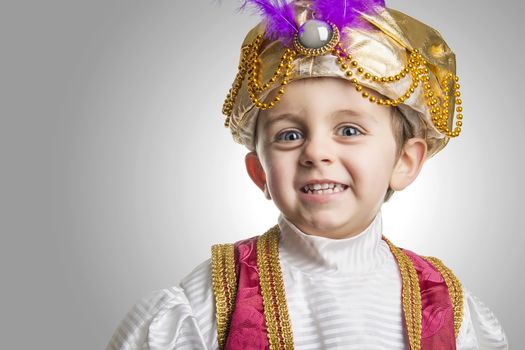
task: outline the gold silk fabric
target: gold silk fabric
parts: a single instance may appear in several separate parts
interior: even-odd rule
[[[407,63],[411,50],[419,49],[424,59],[429,63],[430,84],[441,105],[444,96],[443,87],[439,84],[449,72],[455,75],[455,56],[438,32],[430,27],[398,11],[391,9],[385,9],[373,15],[362,14],[362,18],[372,25],[361,28],[344,28],[341,43],[366,71],[378,76],[393,76],[401,72]],[[420,83],[412,95],[397,107],[411,125],[415,135],[425,139],[428,146],[428,159],[446,145],[449,138],[438,131],[433,124],[430,111],[424,96],[424,90]],[[247,90],[245,78],[233,106],[229,126],[235,141],[246,146],[249,150],[254,150],[254,134],[259,110],[252,101]],[[289,82],[299,79],[318,77],[337,77],[349,80],[339,66],[336,57],[330,53],[322,56],[306,57],[298,54],[292,63],[293,69],[289,78]],[[265,39],[259,52],[261,81],[265,82],[269,80],[277,69],[285,49],[279,40],[271,41]],[[404,94],[412,83],[411,76],[391,83],[375,82],[369,79],[360,79],[360,84],[372,89],[389,98],[396,98]],[[309,0],[294,1],[296,21],[299,26],[307,20],[313,18]],[[264,34],[266,24],[262,21],[250,31],[243,42],[242,46],[252,43],[258,35]],[[451,93],[449,97],[449,110],[448,127],[452,128],[456,97]],[[269,93],[280,86],[278,81],[258,96],[263,102]],[[450,81],[446,84],[452,92],[454,82]],[[349,81],[349,87],[353,87]]]

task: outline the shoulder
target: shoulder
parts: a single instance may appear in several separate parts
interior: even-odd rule
[[[206,281],[209,259],[200,264],[187,276],[183,279],[180,285],[153,291],[142,298],[133,306],[119,324],[108,344],[106,350],[141,350],[149,349],[153,344],[160,348],[170,348],[176,345],[178,349],[206,349],[198,318],[193,306],[202,307],[198,300],[204,300],[207,293]]]
[[[458,350],[476,349],[499,349],[503,350],[508,349],[508,341],[502,326],[494,314],[480,299],[473,295],[471,291],[463,286],[464,302],[464,308],[463,321],[457,339],[457,346]]]

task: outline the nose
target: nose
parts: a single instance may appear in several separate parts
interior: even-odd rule
[[[300,156],[300,163],[305,166],[310,167],[315,166],[328,165],[333,163],[334,159],[334,153],[329,139],[320,135],[312,135],[304,141],[302,152]]]

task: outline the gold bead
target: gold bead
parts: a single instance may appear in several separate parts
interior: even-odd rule
[[[462,121],[457,121],[456,124],[459,128],[460,127],[462,126]]]
[[[364,71],[365,70],[361,67],[360,67],[357,69],[359,73],[363,73]]]
[[[456,110],[459,114],[460,113],[463,111],[463,107],[458,106],[457,108],[456,106]]]
[[[366,79],[370,79],[371,78],[371,74],[369,73],[365,73],[364,78]]]
[[[345,70],[349,68],[350,67],[346,64],[342,64],[341,67],[344,71]]]
[[[461,95],[460,91],[456,91],[454,95],[456,96],[454,97],[460,97]]]
[[[350,81],[354,84],[358,84],[356,83],[358,82],[356,78],[352,78]]]
[[[353,67],[357,67],[358,66],[358,62],[356,61],[352,61],[351,64]]]
[[[273,99],[276,101],[280,101],[280,97],[278,96],[277,96]]]
[[[462,114],[458,114],[456,117],[456,119],[461,120],[463,119],[463,115]]]
[[[365,92],[362,93],[362,95],[365,99],[366,98],[369,96],[369,93],[365,91]]]
[[[278,90],[278,93],[282,95],[283,93],[284,95],[285,90],[284,92],[284,88],[283,90],[282,88]]]
[[[371,102],[376,102],[376,97],[372,96],[371,95],[369,99],[370,101]]]
[[[346,71],[345,73],[347,77],[350,77],[354,74],[350,71]]]
[[[363,87],[359,85],[358,86],[357,84],[356,89],[358,92],[362,91]]]

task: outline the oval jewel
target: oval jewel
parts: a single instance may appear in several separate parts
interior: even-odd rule
[[[304,47],[312,49],[318,49],[324,46],[329,43],[333,35],[333,31],[331,25],[324,21],[313,19],[307,21],[299,28],[298,35],[298,40]]]

